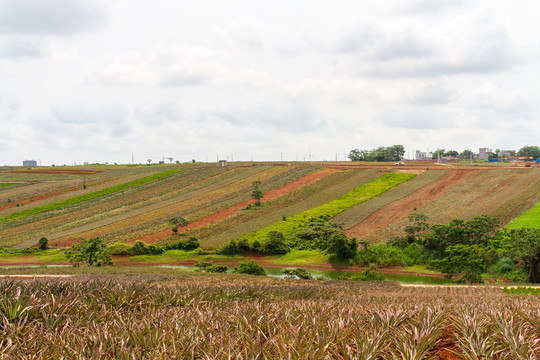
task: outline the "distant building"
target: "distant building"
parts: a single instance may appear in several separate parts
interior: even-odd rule
[[[432,157],[432,153],[425,152],[418,150],[416,150],[415,153],[415,160],[422,161],[433,161]]]
[[[219,166],[222,167],[226,166],[227,164],[227,160],[219,160]]]
[[[37,161],[33,160],[24,160],[23,162],[23,166],[37,166]]]
[[[479,152],[478,157],[479,160],[487,160],[492,153],[493,153],[492,149],[486,148],[479,148]]]

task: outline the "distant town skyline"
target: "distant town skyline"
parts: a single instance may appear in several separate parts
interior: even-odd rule
[[[524,145],[539,145],[540,63],[540,41],[535,31],[540,2],[528,0],[518,2],[468,0],[395,0],[379,2],[300,0],[293,3],[280,0],[267,3],[240,0],[191,2],[167,0],[146,1],[134,0],[0,0],[0,165],[18,165],[31,158],[45,165],[91,162],[130,163],[144,163],[170,157],[180,161],[215,161],[219,158],[240,161],[321,161],[346,160],[349,150],[403,144],[409,157],[417,150],[430,151],[442,148],[460,151],[485,147],[517,150]]]

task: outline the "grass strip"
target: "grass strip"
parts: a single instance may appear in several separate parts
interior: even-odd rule
[[[278,222],[259,230],[246,235],[245,238],[252,240],[256,239],[262,242],[270,231],[277,231],[282,233],[287,239],[304,228],[308,223],[310,218],[314,218],[323,215],[327,215],[333,217],[351,207],[371,199],[416,176],[415,174],[399,173],[388,173],[368,183],[358,187],[352,190],[332,201],[317,207],[307,210],[295,215],[291,216],[284,221]]]
[[[522,228],[540,228],[540,202],[532,208],[524,213],[519,217],[505,227],[511,229]]]
[[[184,170],[185,169],[173,169],[165,171],[159,173],[135,180],[122,184],[90,193],[78,196],[68,199],[25,210],[5,216],[0,218],[0,223],[29,216],[40,213],[61,208],[67,206],[76,204],[110,194],[133,187],[144,184],[164,178]]]
[[[6,187],[19,184],[20,183],[0,183],[0,188],[5,187]]]

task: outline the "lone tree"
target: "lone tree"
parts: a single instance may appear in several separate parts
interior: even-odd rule
[[[46,250],[48,247],[48,239],[45,237],[41,237],[39,241],[39,248],[42,250]]]
[[[176,234],[178,233],[178,228],[187,226],[189,223],[190,222],[186,219],[180,216],[178,217],[176,217],[169,219],[169,223],[173,226],[172,229],[173,233]]]
[[[519,261],[523,262],[524,266],[528,273],[527,278],[527,282],[532,283],[540,283],[540,229],[526,228],[522,228],[520,229],[512,229],[503,240],[503,247],[506,253],[510,256],[516,257]]]
[[[261,183],[261,181],[257,180],[255,181],[253,181],[252,184],[254,187],[251,193],[251,197],[256,200],[255,205],[260,205],[261,201],[261,200],[264,196],[264,195],[263,191],[259,188],[259,186]]]
[[[113,265],[112,260],[109,254],[107,245],[98,236],[90,239],[81,239],[84,241],[79,244],[73,244],[70,250],[65,253],[67,259],[76,267],[85,262],[90,266]]]

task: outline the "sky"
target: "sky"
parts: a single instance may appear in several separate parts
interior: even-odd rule
[[[96,163],[152,163],[171,157],[176,161],[215,161],[219,158],[237,161],[323,161],[346,160],[348,151],[400,144],[406,147],[406,157],[413,157],[415,150],[433,151],[439,148],[460,151],[482,147],[517,150],[524,145],[540,145],[540,34],[537,26],[540,1],[466,0],[305,1],[210,0],[0,0],[0,165],[21,165],[24,159],[35,159],[41,165]]]

